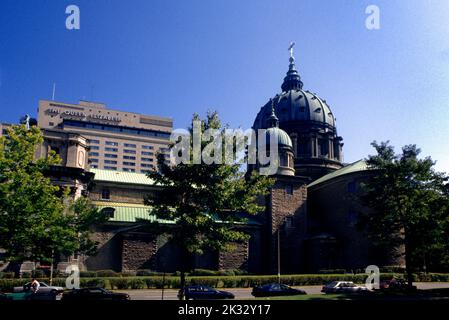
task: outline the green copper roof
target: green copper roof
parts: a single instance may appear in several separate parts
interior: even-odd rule
[[[163,224],[174,224],[174,221],[168,220],[158,219],[154,216],[150,214],[151,208],[152,207],[141,204],[133,204],[116,202],[102,201],[94,201],[93,204],[100,210],[107,208],[111,208],[114,209],[114,213],[113,217],[108,221],[113,222],[124,222],[133,223],[139,220],[146,220],[150,222],[157,222]],[[252,217],[249,217],[246,222],[234,222],[234,224],[251,225],[258,225],[260,224],[257,220]],[[224,223],[216,217],[214,218],[217,223]]]
[[[322,177],[314,181],[307,186],[311,187],[330,180],[344,175],[349,174],[356,172],[365,171],[369,169],[365,160],[360,160],[348,165],[347,165],[342,168],[337,170]]]
[[[153,180],[149,179],[146,175],[142,173],[126,172],[110,170],[96,169],[93,168],[89,170],[95,174],[94,181],[101,181],[110,182],[131,184],[146,185],[153,185],[155,184]]]
[[[271,127],[273,128],[268,128],[266,132],[266,143],[269,144],[270,142],[270,136],[273,135],[275,140],[277,140],[279,146],[285,146],[292,147],[293,145],[291,140],[288,134],[283,130],[277,127]]]
[[[150,215],[150,209],[151,207],[143,205],[135,204],[120,203],[116,202],[97,201],[93,203],[99,209],[110,208],[114,208],[114,216],[108,221],[115,222],[136,222],[139,220],[146,220],[152,222],[166,223],[170,224],[174,223],[173,221],[157,219],[154,216]]]

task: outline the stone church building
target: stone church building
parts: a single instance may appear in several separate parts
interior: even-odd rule
[[[303,89],[303,83],[295,65],[295,60],[291,50],[288,70],[281,86],[281,91],[269,100],[255,116],[253,129],[267,129],[267,133],[277,139],[280,164],[274,177],[275,183],[266,197],[260,200],[265,206],[264,212],[248,218],[246,224],[237,226],[250,235],[249,242],[236,244],[236,249],[231,252],[207,252],[200,256],[192,257],[191,268],[214,269],[239,269],[258,274],[285,274],[318,272],[322,270],[339,269],[352,270],[363,269],[372,264],[382,266],[398,264],[393,255],[373,245],[362,230],[357,229],[358,214],[370,210],[357,201],[361,183],[373,174],[362,160],[351,164],[343,163],[343,138],[338,135],[335,116],[326,101],[310,91]],[[54,183],[71,188],[73,197],[87,196],[110,220],[102,226],[95,226],[93,237],[99,243],[98,252],[95,256],[78,258],[72,257],[68,263],[78,262],[81,267],[90,270],[111,269],[117,271],[148,269],[158,271],[176,271],[181,256],[178,249],[167,236],[150,230],[143,220],[155,221],[149,213],[150,208],[144,205],[144,197],[160,188],[143,173],[117,171],[89,168],[87,157],[89,146],[86,140],[81,134],[52,129],[43,129],[44,143],[36,152],[37,157],[45,156],[51,150],[58,150],[63,163],[50,172]],[[257,164],[248,166],[248,173],[259,168]],[[173,222],[161,220],[160,224],[169,225]],[[65,265],[61,262],[60,269],[65,270]]]
[[[247,243],[239,243],[233,252],[208,252],[191,260],[192,268],[215,269],[242,269],[252,273],[262,274],[317,272],[321,270],[340,269],[351,270],[362,269],[371,264],[382,266],[395,264],[394,257],[371,244],[363,231],[358,229],[356,224],[359,213],[368,210],[357,199],[361,182],[369,177],[371,173],[363,160],[348,165],[343,163],[343,138],[338,135],[335,117],[326,101],[310,91],[305,90],[291,53],[288,71],[281,86],[281,91],[263,106],[255,118],[253,129],[265,129],[277,138],[280,157],[280,166],[274,177],[276,181],[268,196],[261,200],[265,206],[265,211],[249,219],[245,226],[239,226],[252,237]],[[138,221],[155,219],[148,214],[149,208],[144,205],[144,196],[159,189],[144,174],[91,169],[95,175],[89,196],[100,209],[111,217],[107,224],[96,227],[95,238],[100,244],[98,254],[87,258],[84,263],[87,270],[112,269],[118,271],[143,269],[175,271],[180,257],[178,250],[165,235],[155,235]],[[258,165],[248,165],[248,172],[258,169]],[[170,221],[158,221],[163,224],[170,224]]]

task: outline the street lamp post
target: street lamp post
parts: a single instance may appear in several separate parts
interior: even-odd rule
[[[280,227],[279,225],[277,232],[277,265],[278,275],[277,273],[278,279],[278,283],[282,282],[281,281],[280,272]]]

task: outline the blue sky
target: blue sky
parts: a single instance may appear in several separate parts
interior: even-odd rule
[[[80,99],[99,101],[112,108],[173,117],[177,128],[186,126],[194,111],[203,114],[209,109],[218,110],[224,122],[234,127],[249,128],[261,106],[278,92],[288,65],[288,45],[291,40],[296,42],[295,52],[297,65],[306,89],[316,93],[328,102],[337,119],[338,131],[344,138],[345,162],[355,161],[373,152],[369,142],[389,140],[397,147],[414,142],[437,162],[437,169],[449,172],[449,1],[403,0],[338,1],[296,0],[281,1],[255,0],[123,1],[1,0],[0,7],[0,122],[14,122],[25,113],[36,115],[38,99],[51,99],[52,83],[56,82],[56,100],[75,103]],[[81,16],[81,30],[66,30],[65,25],[65,8],[71,4],[79,5]],[[372,3],[380,8],[380,30],[365,29],[365,8]]]

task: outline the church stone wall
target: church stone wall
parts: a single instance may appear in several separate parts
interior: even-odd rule
[[[148,189],[138,188],[132,188],[128,186],[121,187],[121,186],[112,185],[100,183],[96,183],[98,184],[90,191],[89,198],[94,201],[98,201],[105,200],[102,197],[102,190],[106,188],[110,190],[110,197],[109,201],[114,202],[128,203],[143,204],[145,196],[146,196],[151,192],[149,188]]]
[[[85,265],[88,270],[105,270],[110,269],[116,271],[121,271],[121,267],[122,261],[121,262],[122,243],[121,236],[116,233],[114,228],[107,226],[102,226],[97,228],[92,234],[91,238],[93,241],[98,242],[97,252],[95,255],[87,257],[85,261]]]
[[[371,209],[367,208],[360,202],[359,197],[361,193],[360,183],[369,178],[369,174],[363,171],[330,180],[311,187],[309,190],[309,214],[310,226],[309,230],[311,234],[327,234],[335,238],[335,242],[333,245],[332,260],[327,260],[322,257],[313,257],[313,255],[319,253],[319,249],[309,250],[309,261],[319,261],[320,265],[313,268],[336,269],[342,268],[349,271],[364,268],[371,264],[380,266],[391,265],[402,265],[402,260],[394,257],[392,253],[375,245],[370,241],[366,232],[358,228],[357,224],[360,213],[365,212],[369,213]]]
[[[282,273],[296,273],[301,271],[303,264],[303,241],[306,234],[307,215],[306,211],[307,197],[307,190],[305,182],[301,178],[295,177],[277,177],[277,180],[271,191],[270,204],[270,210],[269,214],[271,218],[269,240],[270,245],[269,264],[269,273],[277,273],[278,265],[278,228],[279,234],[281,251],[280,252],[281,261],[280,265]]]
[[[153,236],[146,234],[145,235],[139,234],[123,234],[122,259],[122,271],[136,270],[141,269],[146,269],[157,270],[157,263],[156,256],[158,248],[157,245],[157,238]]]
[[[227,252],[219,252],[219,269],[222,270],[235,270],[233,269],[247,270],[248,266],[248,259],[249,245],[248,241],[243,243],[239,243],[235,244],[235,249],[231,251]]]

